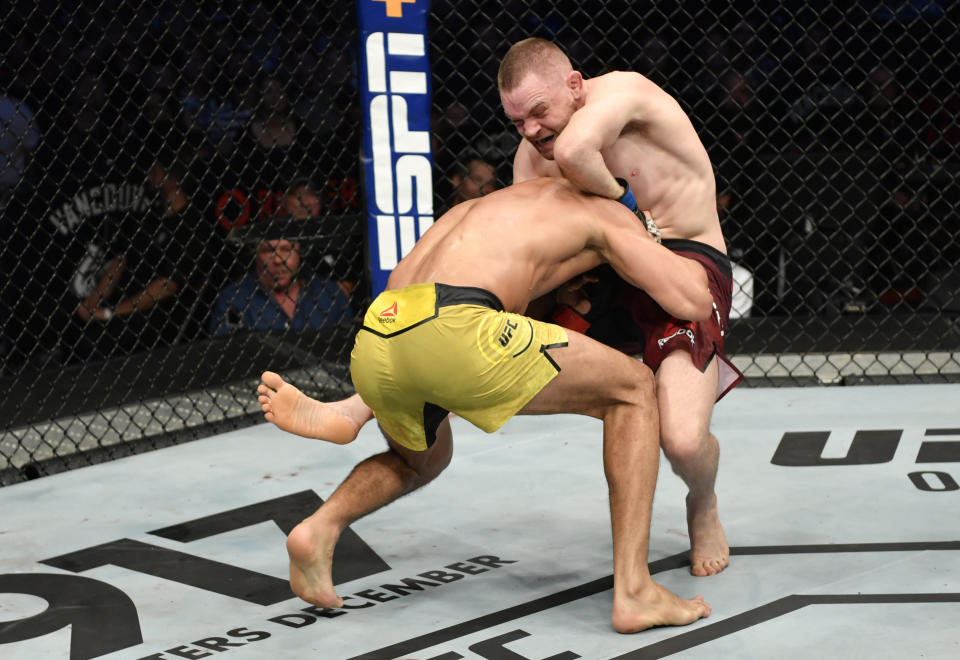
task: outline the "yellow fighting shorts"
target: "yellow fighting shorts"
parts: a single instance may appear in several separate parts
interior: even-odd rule
[[[497,297],[484,289],[433,284],[419,284],[381,293],[368,308],[351,355],[351,370],[354,386],[367,405],[371,407],[381,427],[396,443],[420,452],[434,444],[437,428],[450,411],[457,414],[488,433],[496,430],[525,406],[560,370],[543,349],[566,345],[568,336],[562,327],[506,312]]]

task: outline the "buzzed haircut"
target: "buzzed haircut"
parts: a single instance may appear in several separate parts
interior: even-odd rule
[[[498,90],[509,92],[516,88],[528,73],[536,71],[543,71],[553,67],[560,68],[572,68],[568,57],[559,46],[545,39],[534,37],[522,40],[513,44],[504,56],[501,62],[498,73]]]

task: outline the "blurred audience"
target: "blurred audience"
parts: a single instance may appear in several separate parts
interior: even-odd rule
[[[452,187],[451,206],[455,205],[467,200],[477,198],[490,193],[500,187],[495,165],[478,155],[469,155],[458,160],[450,177]]]
[[[0,208],[4,207],[8,198],[23,178],[34,152],[39,144],[40,136],[33,112],[24,100],[0,92]]]
[[[233,167],[240,181],[247,190],[282,190],[284,185],[291,180],[307,165],[308,155],[305,141],[309,141],[310,135],[299,131],[299,121],[294,113],[286,82],[276,75],[262,75],[251,88],[247,106],[253,109],[253,115],[243,134],[239,137],[233,156]]]
[[[43,13],[12,3],[0,26],[4,49],[0,70],[0,199],[7,240],[1,258],[7,279],[0,300],[8,362],[77,345],[73,330],[103,335],[101,355],[124,334],[143,318],[146,333],[162,343],[195,336],[195,324],[208,325],[198,291],[221,293],[216,332],[335,323],[362,281],[365,250],[354,215],[360,212],[357,148],[361,124],[356,47],[337,17],[306,3],[279,12],[260,2],[244,2],[235,12],[195,3],[134,7],[70,2],[45,4]],[[945,68],[928,67],[929,53],[943,55],[956,26],[937,2],[900,9],[861,12],[873,36],[865,42],[844,40],[832,24],[789,5],[742,15],[730,11],[708,27],[691,21],[672,36],[649,26],[636,35],[635,49],[618,42],[619,18],[601,13],[578,26],[548,3],[508,3],[478,29],[432,31],[429,50],[446,55],[433,61],[433,142],[439,210],[506,186],[517,139],[492,97],[498,49],[536,29],[560,35],[594,77],[605,67],[633,68],[680,93],[719,171],[745,173],[729,248],[735,262],[734,314],[797,313],[804,305],[771,308],[766,302],[790,227],[809,214],[823,227],[845,217],[838,233],[869,250],[869,291],[882,307],[908,305],[955,309],[960,238],[951,184],[928,187],[881,181],[883,173],[922,167],[954,180],[960,140],[960,97]],[[210,232],[285,218],[305,223],[339,213],[348,232],[327,242],[296,240],[297,232],[260,241],[255,272],[222,248],[222,238]],[[797,259],[799,270],[842,270],[860,259],[821,232],[797,232],[813,259]],[[809,172],[832,164],[865,171],[852,188],[832,178],[824,190],[810,183]],[[206,180],[183,186],[189,170],[164,156],[164,149],[184,141],[200,153],[195,170]],[[163,201],[151,211],[140,181],[150,165],[147,190]],[[795,281],[795,299],[806,304],[817,292]],[[802,194],[820,197],[825,211],[812,213]],[[478,75],[462,76],[465,61]]]
[[[187,190],[190,155],[169,153],[160,156],[148,172],[147,187],[154,200],[149,213],[130,215],[119,229],[107,251],[107,263],[100,273],[96,286],[76,307],[76,315],[84,330],[75,352],[86,358],[100,358],[168,345],[193,336],[184,337],[191,326],[191,317],[197,313],[195,289],[208,279],[212,261],[207,251],[213,248],[202,210],[192,203]]]
[[[210,335],[221,336],[240,330],[264,331],[269,330],[299,330],[352,324],[353,315],[347,295],[338,284],[328,279],[316,276],[303,267],[300,241],[280,238],[259,241],[256,245],[254,271],[238,281],[227,285],[217,298],[209,325]],[[298,221],[290,221],[291,232]]]
[[[345,239],[325,242],[322,246],[313,242],[310,250],[316,275],[335,281],[349,299],[352,294],[362,273],[351,267],[358,253],[362,253],[362,242],[355,242]],[[293,183],[282,199],[282,212],[294,220],[304,220],[319,219],[322,209],[322,204],[318,190],[309,180],[299,180]]]

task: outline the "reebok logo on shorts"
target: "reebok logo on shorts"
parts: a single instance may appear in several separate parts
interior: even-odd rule
[[[377,320],[382,324],[386,324],[395,323],[397,319],[396,318],[398,314],[398,304],[395,300],[394,303],[379,313]]]
[[[385,309],[379,313],[379,316],[386,317],[396,317],[398,312],[398,305],[395,301],[391,306]]]

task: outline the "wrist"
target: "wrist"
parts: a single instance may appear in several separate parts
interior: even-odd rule
[[[629,184],[626,179],[620,178],[616,178],[616,182],[622,187],[622,192],[616,201],[618,201],[632,211],[636,212],[637,208],[637,203],[633,193],[629,186]]]
[[[104,321],[108,321],[113,318],[114,314],[114,308],[105,306],[100,308],[102,318]]]

